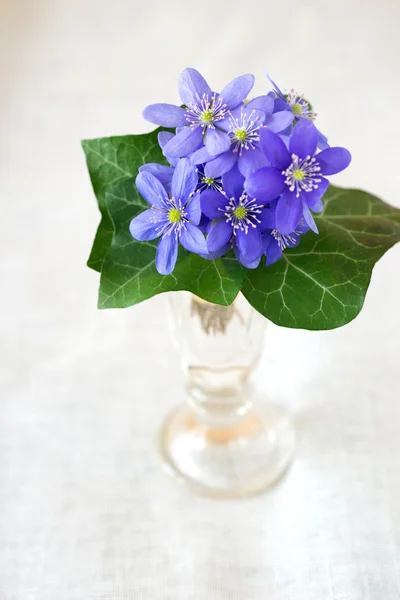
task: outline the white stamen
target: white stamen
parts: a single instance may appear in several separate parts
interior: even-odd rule
[[[284,250],[291,245],[295,244],[297,241],[297,237],[301,235],[301,232],[295,229],[292,233],[284,235],[280,233],[277,229],[271,230],[271,234],[277,242],[279,247]],[[298,226],[303,226],[303,220],[301,219],[298,224]]]
[[[285,98],[287,102],[292,109],[295,116],[299,118],[305,118],[311,121],[314,121],[318,115],[311,109],[310,105],[305,98],[303,94],[299,94],[293,89],[291,89]]]
[[[212,178],[206,177],[202,169],[197,168],[196,170],[198,174],[198,183],[196,191],[203,191],[206,189],[212,189],[219,192],[224,194],[221,177]]]
[[[154,224],[160,223],[160,226],[156,229],[157,235],[164,237],[173,233],[174,233],[177,238],[180,236],[182,229],[186,229],[186,223],[189,221],[186,210],[188,202],[183,203],[181,199],[177,200],[173,197],[165,197],[159,196],[164,208],[162,208],[152,205],[152,214],[151,219]],[[180,213],[180,220],[176,222],[171,222],[168,217],[168,214],[171,209],[177,209]]]
[[[292,244],[296,242],[296,238],[294,238],[292,234],[282,235],[279,231],[275,229],[276,230],[272,230],[271,234],[275,239],[278,243],[278,245],[283,251],[287,248],[290,243],[292,243]]]
[[[199,103],[192,103],[187,106],[185,117],[192,128],[200,126],[204,130],[208,128],[215,128],[215,123],[224,118],[229,112],[222,98],[214,94],[210,99],[208,94],[204,93]]]
[[[309,192],[314,189],[318,189],[318,184],[323,180],[319,177],[321,169],[315,157],[308,156],[304,159],[299,158],[296,154],[292,154],[292,163],[282,174],[286,176],[285,182],[289,187],[290,191],[296,191],[296,197],[299,197],[301,192]],[[299,176],[301,173],[301,179]]]
[[[258,224],[262,222],[257,217],[262,211],[264,205],[258,205],[256,199],[249,199],[246,192],[243,192],[238,201],[233,197],[228,199],[228,203],[224,209],[218,209],[223,212],[226,218],[226,222],[231,223],[233,227],[233,232],[235,236],[238,229],[243,231],[247,234],[250,227],[256,228]],[[243,208],[247,211],[244,217],[240,218],[235,214],[235,210],[239,208]]]
[[[231,140],[234,152],[239,152],[240,156],[244,150],[255,149],[260,138],[259,131],[262,127],[262,123],[259,122],[259,116],[257,116],[254,110],[249,113],[242,110],[240,117],[230,117],[230,132]]]

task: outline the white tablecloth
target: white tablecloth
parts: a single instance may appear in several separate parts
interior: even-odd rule
[[[287,1],[223,2],[204,0],[198,3],[125,0],[3,0],[0,4],[0,58],[1,80],[0,121],[0,282],[0,600],[390,600],[400,598],[400,416],[399,379],[400,290],[399,273],[400,245],[389,252],[376,267],[363,314],[348,327],[331,332],[311,333],[270,328],[263,359],[256,377],[260,391],[292,409],[299,435],[296,459],[286,478],[269,493],[249,500],[226,502],[196,498],[169,482],[158,469],[153,446],[154,434],[164,414],[183,398],[181,373],[168,336],[163,296],[125,311],[96,311],[97,275],[84,266],[99,217],[78,140],[82,138],[148,131],[140,109],[151,101],[178,101],[176,80],[183,66],[197,66],[218,89],[237,74],[250,71],[258,75],[257,92],[267,90],[262,71],[266,68],[284,86],[306,92],[320,114],[320,126],[334,143],[350,147],[354,156],[352,167],[335,182],[366,188],[400,207],[398,186],[400,81],[398,77],[400,5],[392,0]]]

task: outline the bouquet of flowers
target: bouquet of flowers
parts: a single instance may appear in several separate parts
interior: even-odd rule
[[[293,90],[285,93],[269,78],[272,89],[264,95],[249,100],[254,83],[254,75],[240,75],[216,94],[197,70],[187,67],[179,77],[179,90],[182,106],[161,103],[146,106],[143,117],[160,128],[144,135],[131,135],[84,141],[83,146],[102,218],[87,265],[101,272],[99,308],[114,308],[131,306],[161,292],[187,290],[212,303],[230,305],[240,291],[259,312],[279,325],[312,329],[330,329],[344,325],[357,316],[362,307],[374,264],[400,237],[400,211],[365,192],[332,187],[327,177],[345,169],[351,162],[350,152],[344,148],[329,145],[327,137],[315,126],[316,115],[310,102]]]

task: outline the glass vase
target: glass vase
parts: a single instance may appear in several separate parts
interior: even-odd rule
[[[254,393],[251,376],[258,362],[264,346],[266,321],[240,294],[230,307],[211,304],[185,292],[169,294],[170,324],[173,338],[186,378],[186,404],[178,407],[164,422],[158,441],[158,449],[167,473],[194,491],[209,496],[231,498],[258,493],[277,481],[288,467],[293,453],[295,438],[291,423],[285,411],[272,405],[254,402]]]

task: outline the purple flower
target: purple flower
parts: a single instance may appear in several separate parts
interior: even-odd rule
[[[284,235],[280,233],[276,226],[276,212],[275,208],[276,202],[273,202],[264,212],[262,231],[262,244],[263,252],[266,256],[266,266],[270,266],[280,259],[285,249],[294,247],[299,244],[301,236],[309,231],[309,227],[301,218],[294,231],[288,234]]]
[[[275,101],[275,110],[286,110],[291,111],[294,124],[301,119],[306,119],[312,121],[316,120],[317,114],[313,110],[309,102],[305,99],[303,94],[299,94],[292,88],[288,94],[284,94],[275,82],[267,74],[267,78],[272,84],[277,97]],[[318,130],[318,147],[321,149],[325,149],[329,147],[327,137]],[[291,131],[289,130],[284,132],[283,138],[285,142],[288,135],[290,136]]]
[[[130,222],[130,233],[136,240],[143,241],[151,240],[161,237],[157,247],[156,258],[156,269],[161,274],[166,275],[172,272],[176,263],[178,252],[178,241],[188,251],[199,254],[207,254],[207,248],[205,239],[198,226],[201,217],[200,200],[200,194],[195,192],[198,182],[198,178],[196,170],[189,160],[185,158],[179,161],[173,173],[171,184],[171,193],[169,194],[156,176],[150,172],[144,170],[139,173],[136,179],[136,185],[139,192],[151,207],[138,215]]]
[[[235,167],[222,178],[224,193],[212,190],[207,190],[201,194],[201,207],[203,214],[215,221],[208,234],[207,243],[209,258],[215,258],[224,255],[232,246],[239,261],[248,268],[257,268],[262,252],[261,228],[262,224],[264,204],[247,194],[244,190],[244,178]]]
[[[296,119],[304,118],[309,120],[314,121],[317,115],[312,109],[312,108],[308,101],[305,99],[303,94],[299,94],[292,88],[286,96],[274,81],[267,74],[267,78],[272,84],[275,92],[280,99],[289,107],[293,114],[293,117]]]
[[[229,116],[222,120],[219,127],[228,133],[231,143],[229,150],[217,156],[212,156],[206,147],[201,148],[191,155],[191,160],[196,164],[200,161],[205,163],[205,174],[209,177],[216,177],[225,174],[237,164],[239,171],[246,177],[268,163],[259,146],[261,128],[266,127],[275,132],[279,132],[288,127],[292,121],[292,115],[287,111],[273,113],[274,107],[274,99],[270,96],[262,96],[252,100],[244,106],[232,110]]]
[[[186,156],[198,149],[204,142],[209,152],[214,156],[227,150],[230,145],[230,137],[219,128],[219,124],[229,113],[233,109],[242,104],[254,85],[254,76],[249,74],[238,77],[225,86],[220,94],[214,93],[200,73],[196,69],[188,68],[181,73],[179,80],[179,93],[185,108],[169,104],[153,104],[146,107],[143,112],[144,119],[161,126],[177,128],[177,135],[171,138],[164,146],[164,155],[175,158]]]
[[[289,141],[289,151],[279,136],[267,129],[261,131],[260,147],[271,166],[261,168],[247,178],[245,188],[250,196],[257,197],[259,201],[266,203],[280,196],[276,209],[276,225],[280,233],[285,235],[292,233],[303,216],[307,225],[314,231],[318,231],[310,211],[319,212],[324,208],[321,199],[329,185],[329,181],[323,176],[338,173],[347,167],[351,161],[351,155],[347,149],[339,147],[328,148],[315,155],[317,148],[318,132],[314,125],[309,121],[302,119],[294,128]]]
[[[198,182],[197,191],[202,192],[208,189],[216,190],[217,191],[222,192],[223,190],[222,180],[221,177],[206,177],[204,170],[204,165],[200,165],[197,167],[198,177]]]

